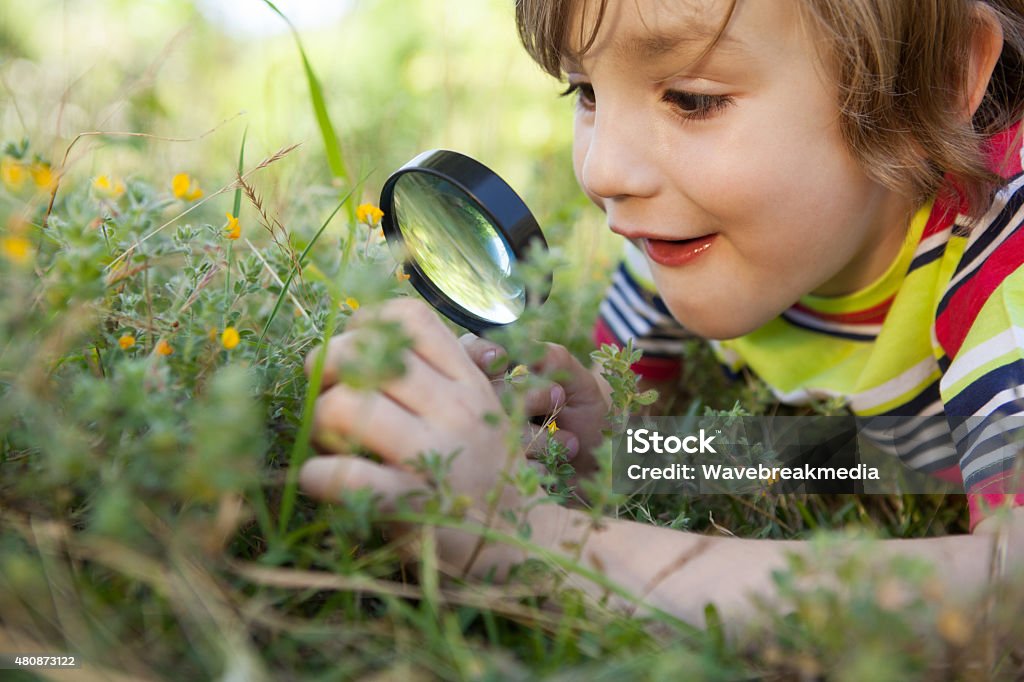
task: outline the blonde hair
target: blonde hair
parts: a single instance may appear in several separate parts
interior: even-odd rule
[[[973,0],[800,0],[800,10],[822,44],[822,58],[838,87],[842,134],[849,148],[870,178],[921,203],[940,191],[956,192],[974,217],[984,212],[1004,180],[988,168],[984,139],[1015,124],[1024,112],[1024,0],[983,0],[1003,29],[1004,46],[983,100],[970,122],[963,117],[972,40],[981,23]],[[561,77],[561,59],[567,52],[569,30],[577,30],[582,53],[592,46],[609,0],[516,0],[516,14],[520,37],[529,54],[552,76]],[[583,22],[573,28],[569,24],[579,1],[599,3],[590,34],[585,36]],[[723,21],[704,52],[710,51],[727,26],[739,0],[731,0]]]

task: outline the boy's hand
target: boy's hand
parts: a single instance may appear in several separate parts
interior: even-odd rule
[[[314,416],[315,440],[333,455],[310,458],[301,468],[300,483],[308,495],[335,502],[343,489],[370,487],[381,494],[385,508],[394,508],[398,499],[410,493],[430,491],[430,482],[414,465],[419,455],[432,450],[446,456],[456,452],[448,471],[448,483],[453,493],[471,501],[468,517],[483,523],[489,514],[484,501],[495,486],[504,486],[493,519],[501,519],[502,510],[520,510],[526,502],[513,488],[502,481],[502,473],[517,464],[521,453],[509,447],[510,424],[491,385],[456,338],[424,303],[414,299],[395,299],[375,309],[359,309],[344,332],[330,340]],[[373,338],[372,319],[400,323],[413,345],[402,353],[406,371],[402,376],[384,382],[377,390],[359,390],[341,382],[338,369],[346,362],[359,361],[357,346]],[[463,572],[476,547],[478,536],[447,529],[437,529],[437,543],[441,561],[454,572]],[[472,571],[477,574],[489,565],[505,565],[509,548],[491,545],[473,562]],[[381,456],[382,464],[348,454],[339,443],[356,442]],[[318,347],[306,357],[306,372],[310,374],[322,349]]]
[[[609,390],[601,385],[603,381],[586,368],[563,346],[547,343],[544,357],[529,369],[534,373],[555,378],[525,394],[525,409],[529,417],[555,417],[559,429],[553,436],[569,449],[571,462],[579,477],[588,476],[597,469],[593,451],[602,441],[601,430],[610,411]],[[507,354],[501,346],[471,334],[460,337],[460,342],[477,366],[491,378],[498,391],[503,385],[501,379],[508,368]],[[530,431],[524,435],[524,441],[541,445],[545,440],[536,433],[544,427],[531,424],[525,427]],[[527,456],[536,456],[535,447],[527,450]]]

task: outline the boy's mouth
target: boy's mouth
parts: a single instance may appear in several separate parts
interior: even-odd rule
[[[707,252],[712,246],[717,234],[713,233],[698,237],[680,240],[670,240],[647,238],[641,240],[646,253],[651,260],[663,266],[674,267],[685,265]]]

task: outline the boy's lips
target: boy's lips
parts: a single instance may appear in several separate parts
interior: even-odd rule
[[[689,263],[707,252],[712,246],[717,234],[713,233],[690,239],[680,240],[667,240],[651,238],[643,238],[642,242],[646,253],[651,260],[661,265],[669,267],[681,266]]]
[[[692,261],[709,250],[718,233],[711,233],[687,239],[665,239],[655,235],[638,231],[620,228],[613,226],[612,231],[622,235],[638,243],[644,250],[651,260],[661,265],[671,267],[684,265]]]

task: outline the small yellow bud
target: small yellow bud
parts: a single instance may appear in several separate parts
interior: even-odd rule
[[[947,607],[939,615],[936,623],[938,632],[943,639],[955,646],[964,646],[971,640],[972,628],[965,614],[958,609]]]
[[[171,345],[165,339],[161,339],[158,343],[155,349],[156,353],[163,356],[167,356],[172,355],[174,351]]]
[[[25,166],[19,161],[11,157],[4,157],[0,163],[0,181],[11,190],[18,190],[24,182],[26,174]]]
[[[552,419],[547,426],[547,430],[550,435],[552,435],[557,432],[559,428],[556,420]]]
[[[30,172],[34,183],[37,187],[48,191],[52,189],[56,180],[56,176],[49,165],[41,162],[36,162],[30,168]]]
[[[118,340],[119,347],[123,350],[127,350],[131,348],[135,345],[136,341],[135,337],[129,334],[123,334]]]
[[[221,336],[221,343],[225,349],[230,350],[236,347],[240,340],[239,332],[233,327],[227,327]]]
[[[232,240],[236,240],[240,237],[241,231],[239,220],[230,213],[226,213],[227,221],[224,229],[226,230],[226,237]]]
[[[526,376],[530,373],[528,367],[522,364],[518,364],[509,373],[509,377],[516,378]]]
[[[32,254],[32,247],[30,241],[26,238],[22,236],[6,236],[0,239],[0,251],[7,260],[17,265],[22,265],[26,264],[31,260]]]
[[[172,192],[176,198],[182,199],[186,201],[193,201],[202,197],[204,193],[196,180],[186,173],[179,173],[173,176],[171,184]]]
[[[343,304],[353,311],[359,310],[360,305],[359,301],[352,297],[348,297],[344,300]]]
[[[370,225],[375,225],[380,221],[384,214],[382,210],[373,204],[365,203],[357,207],[356,212],[356,218],[358,222]]]
[[[125,191],[125,185],[121,180],[113,179],[107,175],[100,175],[93,180],[93,187],[96,192],[102,196],[110,198],[116,198],[122,195]]]

